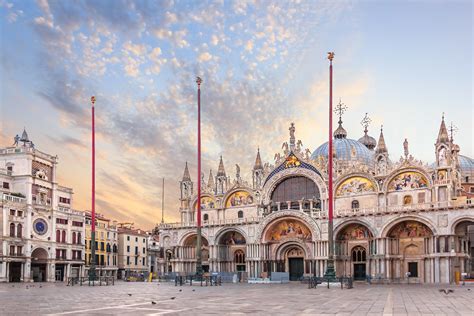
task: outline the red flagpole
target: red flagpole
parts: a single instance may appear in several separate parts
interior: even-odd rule
[[[95,187],[95,105],[96,99],[94,95],[91,98],[92,109],[91,107],[92,113],[92,127],[91,125],[92,131],[92,177],[91,208],[91,257],[89,273],[89,278],[93,280],[95,279],[95,264],[96,266],[95,257],[95,252],[96,248],[95,243]]]
[[[197,227],[196,250],[196,274],[201,277],[202,273],[202,251],[201,247],[202,243],[201,228],[201,127],[200,123],[201,117],[200,118],[201,113],[200,108],[200,86],[203,80],[199,77],[197,77],[196,82],[198,86],[198,145],[198,167],[197,186],[198,190],[197,195]]]
[[[328,206],[328,258],[326,270],[325,275],[328,279],[334,280],[335,276],[334,257],[334,249],[333,226],[333,159],[333,143],[332,120],[332,84],[333,70],[332,61],[334,57],[334,52],[328,52],[328,58],[330,62],[329,73],[330,71],[329,78],[329,131],[328,138],[329,136],[328,146],[329,144],[328,153],[328,199],[329,197]]]

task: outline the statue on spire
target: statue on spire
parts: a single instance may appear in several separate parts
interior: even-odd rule
[[[409,151],[408,146],[408,142],[406,138],[405,139],[403,143],[404,151],[405,159],[408,159]]]
[[[361,124],[364,128],[364,131],[366,135],[368,131],[368,127],[372,121],[368,116],[368,113],[366,113],[364,118],[362,119]]]
[[[289,126],[290,138],[290,149],[293,150],[294,150],[295,144],[295,127],[293,122],[292,121],[290,128]]]

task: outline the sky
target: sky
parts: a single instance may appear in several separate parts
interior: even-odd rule
[[[60,184],[74,188],[73,208],[80,210],[90,209],[91,151],[90,96],[96,96],[97,178],[97,211],[119,221],[134,222],[137,227],[150,229],[161,220],[161,180],[165,177],[165,222],[179,221],[179,183],[187,160],[193,180],[197,179],[197,120],[196,75],[201,77],[203,171],[206,179],[211,168],[215,176],[221,154],[228,175],[235,177],[235,164],[240,164],[242,177],[249,181],[258,147],[264,160],[273,163],[273,156],[289,138],[288,129],[291,122],[295,122],[296,138],[312,151],[327,140],[328,92],[328,51],[334,51],[334,99],[349,106],[342,120],[349,138],[357,139],[363,135],[362,119],[366,112],[372,120],[368,134],[378,139],[381,124],[391,160],[398,160],[403,151],[403,141],[407,137],[411,155],[431,164],[435,159],[434,147],[443,111],[447,123],[458,127],[454,137],[463,155],[473,157],[473,30],[471,1],[206,1],[141,1],[107,0],[58,1],[0,0],[0,147],[11,146],[14,136],[25,128],[38,150],[59,156],[58,179]]]

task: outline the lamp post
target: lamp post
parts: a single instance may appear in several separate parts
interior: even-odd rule
[[[335,279],[334,254],[333,222],[333,155],[332,111],[333,113],[332,106],[332,61],[334,57],[334,52],[328,52],[328,60],[330,61],[329,72],[330,72],[329,77],[330,84],[329,89],[329,139],[328,146],[329,144],[328,153],[328,196],[329,194],[328,213],[328,258],[326,270],[324,276],[330,279]]]
[[[201,139],[200,116],[200,86],[203,80],[199,77],[197,77],[196,80],[198,91],[198,127],[197,125],[198,131],[198,169],[197,174],[198,172],[197,181],[198,186],[197,195],[197,228],[196,251],[196,275],[201,276],[203,272],[202,267],[202,251],[201,247],[202,243],[201,228]]]
[[[92,180],[92,186],[91,199],[92,199],[91,206],[91,257],[89,273],[89,280],[95,280],[96,274],[96,260],[95,253],[96,249],[95,226],[95,104],[96,100],[95,96],[91,96],[92,122]]]

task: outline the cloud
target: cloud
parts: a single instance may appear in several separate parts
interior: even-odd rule
[[[198,58],[198,61],[202,62],[206,62],[211,60],[214,57],[208,52],[204,52],[200,54]]]

